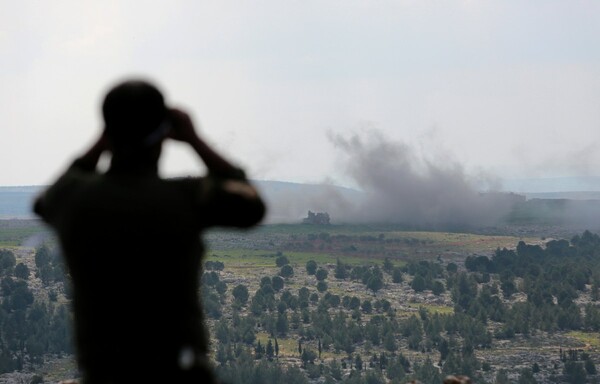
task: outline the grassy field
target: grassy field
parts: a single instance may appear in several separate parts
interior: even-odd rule
[[[295,338],[289,338],[277,338],[277,342],[279,347],[279,357],[299,357],[298,348],[298,340]],[[260,341],[265,348],[270,338],[274,346],[275,339],[265,332],[258,332],[256,335],[257,341]]]
[[[441,251],[472,252],[486,252],[501,247],[514,248],[520,240],[530,243],[542,243],[541,239],[537,237],[526,237],[447,232],[403,230],[399,226],[389,225],[369,225],[365,224],[349,225],[315,225],[293,224],[278,224],[276,225],[262,225],[250,231],[227,230],[221,229],[208,231],[208,234],[223,234],[231,238],[244,237],[250,240],[267,238],[287,242],[295,240],[318,238],[324,235],[332,238],[345,236],[345,241],[360,243],[373,242],[374,238],[385,244],[395,244],[405,248],[417,248]],[[40,220],[15,220],[0,220],[0,245],[21,245],[34,236],[51,234],[48,229]],[[248,256],[255,256],[259,253],[252,253],[247,250],[257,248],[245,246],[241,249],[230,252],[230,256],[239,256],[246,252]],[[314,257],[335,260],[336,256],[327,252],[316,253]],[[293,256],[301,259],[307,255],[300,252]],[[214,244],[219,248],[219,237],[210,237],[218,242]],[[358,254],[355,260],[365,258]],[[355,262],[350,258],[349,263]]]
[[[307,261],[314,260],[319,267],[325,267],[329,272],[327,292],[341,296],[357,296],[361,301],[370,300],[389,299],[399,319],[418,314],[419,308],[425,308],[429,313],[452,314],[454,310],[450,299],[439,301],[426,301],[423,295],[419,297],[410,290],[407,280],[400,284],[392,284],[390,275],[385,274],[386,287],[376,294],[368,290],[360,281],[335,280],[333,266],[338,260],[349,266],[375,264],[382,266],[384,258],[389,257],[395,267],[416,259],[431,260],[442,258],[444,264],[450,261],[461,263],[466,256],[475,254],[490,255],[498,248],[515,248],[520,240],[530,244],[542,244],[546,242],[539,237],[521,237],[517,236],[405,230],[394,226],[344,225],[316,226],[310,225],[265,225],[250,231],[209,231],[205,261],[219,261],[224,263],[225,269],[220,274],[232,290],[234,284],[242,283],[248,286],[251,294],[258,288],[261,277],[278,275],[279,269],[276,264],[277,256],[286,256],[294,269],[294,276],[285,279],[285,288],[295,293],[304,286],[316,293],[316,277],[307,275],[305,267]],[[491,361],[503,361],[510,357],[507,364],[521,364],[522,356],[535,354],[548,361],[557,357],[557,347],[568,348],[573,346],[597,353],[600,349],[600,333],[582,332],[571,332],[550,340],[542,336],[518,339],[518,343],[495,340],[493,350],[478,351],[480,358]],[[0,248],[15,248],[33,244],[34,239],[44,237],[54,241],[47,229],[37,220],[0,220]],[[291,331],[287,337],[277,338],[281,357],[290,361],[298,358],[298,335]],[[69,378],[74,367],[69,360],[55,362],[46,368],[45,378]],[[265,347],[270,336],[262,330],[257,333],[257,338]],[[345,354],[323,351],[323,358],[341,358]],[[316,340],[303,341],[304,347],[317,351]],[[417,360],[424,358],[419,352],[409,351],[404,347],[403,351]],[[365,345],[358,345],[356,350],[366,356]],[[373,314],[362,314],[362,322],[366,323]],[[451,293],[446,292],[444,297],[449,298]]]
[[[38,220],[19,220],[15,219],[13,220],[0,220],[0,246],[21,246],[35,243],[39,237],[46,237],[50,235],[48,228]]]
[[[589,351],[600,351],[600,332],[591,332],[571,331],[567,335],[579,341],[585,345],[585,349]]]
[[[319,264],[335,264],[338,258],[347,264],[352,265],[374,263],[379,264],[387,257],[399,265],[409,260],[464,257],[471,254],[492,255],[497,248],[515,248],[519,241],[524,241],[529,244],[544,244],[540,238],[462,233],[420,231],[403,231],[393,227],[372,227],[364,225],[350,226],[273,225],[265,226],[251,232],[214,232],[210,233],[207,260],[218,260],[233,268],[264,267],[272,265],[277,255],[285,255],[292,265],[304,265],[309,260],[314,260]]]
[[[332,235],[341,235],[378,236],[383,234],[386,239],[414,239],[431,243],[438,243],[442,242],[451,245],[474,243],[485,241],[503,244],[507,241],[514,241],[522,238],[515,236],[491,235],[482,235],[464,232],[426,231],[405,230],[396,225],[369,225],[365,224],[347,225],[318,225],[296,224],[275,224],[259,226],[254,232],[258,234],[277,235],[305,235],[325,233]],[[539,238],[529,237],[522,240],[538,241]]]
[[[318,265],[327,264],[335,264],[340,256],[317,252],[301,252],[287,251],[279,253],[260,250],[235,249],[231,250],[220,250],[210,251],[205,259],[208,261],[220,261],[224,263],[227,268],[261,267],[274,267],[276,258],[281,255],[287,257],[292,266],[299,266],[303,267],[309,260],[314,260]],[[343,257],[344,263],[352,265],[364,264],[365,259],[359,256]]]
[[[450,314],[454,313],[454,308],[446,306],[437,305],[425,304],[421,303],[417,304],[412,303],[408,303],[407,306],[413,308],[418,309],[422,308],[426,309],[429,313],[435,313],[444,315],[445,314]],[[412,315],[413,312],[408,313]]]
[[[282,255],[286,256],[294,267],[304,267],[309,260],[314,260],[320,265],[335,264],[338,259],[349,265],[380,264],[387,257],[394,261],[394,265],[401,266],[408,260],[452,257],[456,255],[480,254],[491,255],[498,248],[514,248],[521,239],[530,244],[543,244],[542,239],[533,237],[525,238],[511,236],[423,231],[404,231],[394,225],[302,225],[263,225],[250,231],[209,230],[208,236],[210,240],[205,260],[221,261],[230,269],[253,269],[273,267],[277,256]],[[0,220],[0,246],[8,247],[37,245],[42,238],[46,241],[54,242],[54,238],[48,228],[38,220]]]

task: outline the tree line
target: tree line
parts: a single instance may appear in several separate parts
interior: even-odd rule
[[[67,305],[58,302],[58,294],[65,294],[66,279],[59,254],[52,253],[45,245],[35,251],[35,267],[32,272],[27,265],[18,261],[11,250],[0,250],[0,373],[22,370],[25,366],[41,364],[48,355],[73,354],[71,327],[71,313]],[[31,276],[39,278],[44,289],[40,292],[34,293],[31,288]]]
[[[463,266],[438,260],[414,260],[397,267],[388,257],[379,264],[349,265],[339,259],[330,268],[310,259],[302,268],[315,279],[315,286],[292,289],[288,281],[299,272],[280,251],[275,258],[276,273],[259,277],[258,288],[252,291],[244,284],[229,284],[221,278],[226,265],[218,261],[206,262],[201,277],[201,298],[215,343],[213,347],[217,373],[228,383],[281,382],[282,378],[292,383],[321,378],[325,383],[400,383],[415,379],[425,382],[440,382],[445,374],[466,374],[483,384],[482,373],[492,368],[477,357],[478,351],[490,348],[498,340],[530,335],[539,330],[549,332],[568,330],[600,331],[600,290],[600,237],[587,231],[570,240],[552,240],[541,246],[519,242],[514,249],[497,249],[492,256],[467,256]],[[26,264],[18,262],[10,250],[0,250],[0,373],[23,369],[28,364],[40,364],[46,355],[72,354],[71,311],[58,297],[70,298],[68,279],[58,254],[43,246],[35,251],[35,266],[31,272]],[[416,292],[429,291],[435,295],[450,294],[454,307],[452,313],[431,313],[423,308],[411,316],[399,318],[391,302],[377,293],[395,284],[406,284]],[[562,353],[554,370],[569,382],[576,383],[596,375],[595,363],[590,356],[569,352]],[[334,280],[357,282],[371,295],[331,292],[329,285]],[[298,360],[300,365],[280,363],[282,340],[297,342],[297,349],[286,354]],[[534,382],[539,366],[520,371],[520,382]],[[31,283],[32,275],[41,281],[44,292],[33,292]],[[585,292],[591,300],[581,308],[575,301]],[[503,382],[507,372],[500,370],[495,382]],[[512,300],[521,294],[526,300]]]
[[[545,247],[519,242],[514,250],[497,249],[492,257],[482,256],[467,256],[463,271],[454,263],[418,260],[397,268],[388,258],[380,265],[349,266],[338,259],[333,272],[311,260],[305,266],[307,275],[314,275],[317,283],[313,290],[304,286],[296,291],[286,288],[286,279],[294,274],[285,272],[284,267],[291,268],[285,255],[275,259],[280,272],[274,276],[262,276],[258,289],[253,294],[241,283],[232,289],[233,315],[230,321],[213,312],[217,345],[216,361],[222,374],[239,368],[236,362],[241,355],[264,368],[277,361],[272,345],[277,338],[297,338],[304,347],[297,357],[303,362],[299,372],[311,379],[322,377],[328,382],[403,382],[411,378],[427,382],[447,374],[465,374],[477,378],[477,382],[484,382],[481,372],[491,368],[476,357],[477,350],[491,348],[496,339],[512,339],[519,334],[526,336],[535,331],[583,330],[594,331],[599,330],[598,290],[600,238],[587,231],[570,240],[550,240]],[[454,303],[454,312],[450,314],[432,314],[423,309],[408,318],[397,318],[389,301],[382,299],[361,299],[356,296],[334,294],[318,286],[332,279],[362,282],[369,291],[376,292],[385,288],[387,284],[399,284],[405,281],[417,292],[427,290],[439,295],[449,290]],[[595,375],[594,361],[588,359],[578,364],[564,360],[562,371],[556,366],[556,375],[563,374],[569,382],[578,382],[577,376]],[[406,359],[401,351],[403,347],[431,357],[401,365],[396,359]],[[221,295],[214,289],[218,284],[213,274],[212,290],[207,286],[204,296],[222,304],[227,302],[225,294]],[[592,301],[580,309],[574,301],[583,291],[591,291]],[[520,371],[522,382],[535,382],[535,368]],[[266,348],[257,337],[258,332],[267,333],[270,338]],[[343,357],[326,361],[320,359],[322,351]],[[511,302],[512,296],[520,293],[526,296],[526,302]],[[351,374],[336,378],[337,364]],[[491,322],[501,325],[492,332],[489,327]],[[497,376],[501,383],[506,373],[502,370]]]

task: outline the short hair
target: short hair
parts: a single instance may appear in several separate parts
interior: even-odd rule
[[[102,111],[107,137],[117,146],[139,146],[144,144],[160,127],[166,116],[167,112],[163,96],[156,86],[144,80],[133,79],[125,81],[116,85],[106,94],[102,106]]]

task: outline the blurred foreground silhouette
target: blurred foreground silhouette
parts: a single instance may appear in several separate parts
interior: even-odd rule
[[[265,205],[241,169],[231,164],[206,144],[197,134],[190,118],[185,112],[167,106],[160,91],[147,81],[128,80],[113,87],[105,97],[102,108],[105,127],[97,140],[82,156],[78,157],[58,179],[37,198],[33,209],[57,234],[74,290],[73,301],[77,355],[83,383],[178,382],[215,382],[207,355],[208,349],[198,291],[203,245],[200,235],[204,229],[215,226],[247,228],[259,223],[265,213]],[[176,140],[189,144],[209,170],[207,176],[175,179],[159,178],[157,166],[164,140]],[[106,152],[112,156],[109,170],[102,174],[96,169],[99,158]]]

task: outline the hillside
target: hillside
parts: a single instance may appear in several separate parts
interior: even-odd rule
[[[599,308],[600,237],[586,231],[568,240],[533,237],[440,232],[408,231],[393,225],[278,225],[264,225],[251,231],[210,231],[207,235],[207,255],[201,292],[212,342],[212,355],[220,375],[232,384],[241,384],[239,372],[263,378],[263,383],[280,383],[267,377],[287,377],[286,381],[301,383],[405,383],[415,378],[425,383],[441,382],[443,374],[467,373],[479,384],[507,382],[570,383],[581,375],[591,381],[600,379],[595,370],[600,361],[600,312]],[[53,333],[68,334],[61,306],[69,302],[69,292],[58,272],[57,254],[14,243],[0,247],[5,267],[7,251],[16,255],[14,265],[24,263],[29,271],[28,275],[11,268],[2,270],[3,280],[12,279],[15,287],[26,282],[28,290],[1,291],[0,336],[5,345],[18,345],[19,333],[2,332],[2,326],[20,311],[44,311],[39,323],[27,325],[36,336],[23,335],[29,344],[37,340],[31,362],[21,366],[16,353],[14,359],[0,359],[0,369],[17,369],[30,379],[35,374],[49,382],[75,376],[72,359],[57,358],[72,352],[67,344],[55,344]],[[25,239],[44,231],[36,221],[0,221],[18,225],[10,236]],[[0,226],[0,237],[9,234],[10,226]],[[46,328],[59,318],[63,328]]]
[[[299,222],[306,214],[308,210],[325,210],[341,203],[355,205],[359,203],[362,195],[359,191],[338,186],[319,184],[308,184],[274,181],[254,180],[253,182],[267,201],[269,209],[265,222],[269,223],[282,222]],[[31,208],[34,199],[44,186],[20,186],[18,187],[0,187],[0,219],[28,219],[34,217]]]
[[[479,195],[488,198],[474,200],[473,209],[484,203],[492,207],[504,207],[498,221],[483,224],[476,222],[469,225],[458,225],[450,223],[413,223],[408,220],[398,221],[388,218],[383,221],[421,229],[450,229],[453,225],[458,230],[480,230],[484,227],[520,226],[559,226],[570,229],[570,234],[587,229],[600,231],[600,221],[595,219],[600,216],[600,192],[588,191],[561,191],[559,192],[522,192],[525,202],[511,197],[520,195],[496,193]],[[377,197],[355,189],[323,184],[306,184],[276,181],[254,180],[253,182],[265,198],[268,208],[264,224],[287,223],[300,223],[309,211],[330,213],[331,222],[336,224],[358,222],[366,222],[359,216],[377,210]],[[33,200],[43,187],[39,186],[22,186],[20,187],[0,187],[0,219],[30,219],[35,217],[31,210]],[[377,216],[368,219],[377,223]],[[401,206],[404,202],[400,199],[396,203]]]

